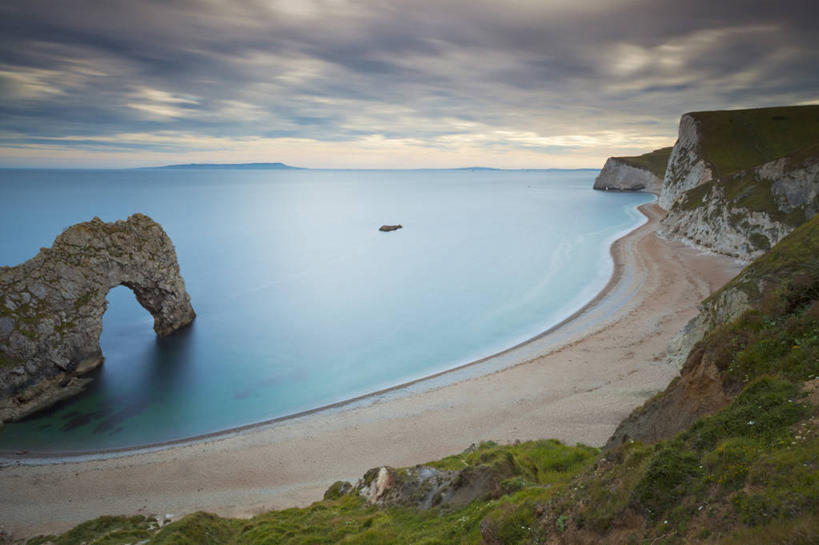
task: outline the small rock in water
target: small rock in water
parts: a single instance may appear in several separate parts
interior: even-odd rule
[[[379,229],[379,231],[386,232],[397,230],[402,228],[402,225],[398,224],[399,225],[382,225]]]

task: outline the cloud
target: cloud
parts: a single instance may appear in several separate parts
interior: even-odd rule
[[[38,157],[53,157],[54,145],[87,164],[108,166],[159,159],[157,146],[172,134],[175,153],[221,153],[224,158],[246,157],[248,148],[265,155],[246,160],[282,160],[268,153],[295,153],[296,145],[337,155],[321,158],[325,166],[383,165],[388,150],[394,150],[397,165],[407,153],[418,153],[416,161],[430,160],[432,148],[439,164],[447,152],[453,166],[480,159],[478,149],[498,165],[529,161],[528,166],[599,166],[607,155],[638,152],[650,146],[672,144],[679,114],[692,110],[757,106],[814,101],[819,83],[819,38],[810,24],[819,17],[819,9],[807,1],[785,0],[779,2],[631,0],[568,1],[392,0],[254,0],[226,3],[203,0],[161,0],[56,3],[44,0],[5,0],[0,11],[0,164],[38,164]],[[122,135],[146,135],[129,141],[124,152]]]

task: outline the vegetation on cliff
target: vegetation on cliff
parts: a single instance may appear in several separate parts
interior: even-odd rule
[[[614,159],[618,160],[630,166],[649,171],[662,180],[665,173],[672,148],[670,147],[665,147],[637,156],[631,156],[615,157]]]
[[[661,191],[663,178],[672,148],[668,147],[638,156],[624,157],[612,157],[607,160],[603,168],[595,180],[593,188],[598,190],[617,191],[646,191],[657,193]]]
[[[808,148],[815,146],[819,141],[819,106],[787,106],[781,107],[740,110],[695,112],[688,114],[696,119],[700,124],[703,137],[701,143],[701,156],[710,163],[718,177],[726,177],[780,158],[792,155],[797,158]]]

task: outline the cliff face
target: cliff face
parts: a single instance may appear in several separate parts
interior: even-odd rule
[[[816,215],[819,208],[819,107],[786,107],[754,110],[690,113],[681,117],[678,140],[672,151],[658,203],[669,212],[662,222],[662,233],[670,237],[684,240],[748,261],[760,256],[800,224]]]
[[[621,158],[611,157],[606,162],[602,170],[595,180],[593,188],[599,190],[640,191],[646,191],[659,194],[662,186],[662,180],[651,172],[640,168],[634,167],[623,162]]]
[[[713,176],[712,170],[702,156],[701,148],[702,136],[702,125],[690,114],[686,114],[681,117],[678,133],[678,139],[673,147],[662,183],[662,188],[658,202],[661,207],[668,210],[676,199],[686,191],[711,180]]]
[[[133,290],[140,304],[152,314],[157,335],[167,335],[191,323],[195,316],[180,273],[173,244],[160,225],[147,216],[135,213],[126,221],[106,223],[97,218],[71,227],[57,237],[51,248],[43,248],[33,259],[14,267],[0,267],[0,422],[18,419],[82,389],[87,380],[78,377],[102,363],[102,355],[99,343],[102,327],[102,316],[107,307],[106,294],[112,288],[123,284]]]
[[[662,187],[662,178],[666,168],[671,148],[663,148],[640,156],[628,157],[612,157],[608,159],[595,181],[593,188],[599,190],[632,191],[644,191],[659,194]]]
[[[688,240],[721,253],[735,256],[746,261],[761,255],[804,221],[816,215],[819,207],[819,155],[799,159],[782,158],[736,174],[724,180],[706,182],[678,196],[663,221],[663,233],[669,236]]]

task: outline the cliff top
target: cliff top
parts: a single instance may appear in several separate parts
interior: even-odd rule
[[[664,177],[669,158],[671,153],[672,147],[665,147],[637,156],[613,157],[618,160],[630,166],[650,171],[660,179]]]
[[[819,105],[810,105],[722,111],[704,111],[685,114],[697,120],[701,125],[703,138],[701,151],[704,158],[710,162],[718,175],[722,177],[763,164],[781,157],[793,154],[819,143]]]

